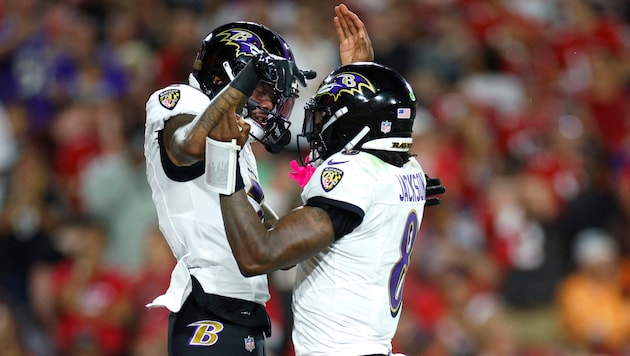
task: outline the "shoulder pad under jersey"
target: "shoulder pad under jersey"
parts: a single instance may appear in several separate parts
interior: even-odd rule
[[[180,114],[186,114],[197,115],[205,110],[210,102],[209,98],[199,90],[184,84],[175,84],[155,91],[149,98],[146,104],[146,116],[148,122],[155,121],[164,121],[171,117]]]

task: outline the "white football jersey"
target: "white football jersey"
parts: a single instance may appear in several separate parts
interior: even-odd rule
[[[319,166],[304,189],[302,196],[304,202],[313,197],[321,197],[356,206],[364,212],[363,221],[355,230],[341,238],[313,257],[298,264],[296,282],[293,294],[294,325],[293,338],[296,355],[344,355],[387,354],[392,351],[391,341],[395,333],[401,312],[404,276],[409,264],[412,250],[422,218],[426,199],[425,192],[426,181],[423,170],[419,163],[413,158],[401,168],[390,165],[365,152],[354,152],[349,154],[337,153]]]
[[[264,304],[270,298],[266,275],[245,278],[240,272],[228,242],[224,228],[218,194],[209,191],[204,182],[205,169],[202,162],[195,167],[186,167],[196,178],[186,181],[176,181],[168,177],[161,160],[161,155],[158,139],[159,132],[164,128],[165,121],[177,114],[200,115],[210,103],[210,99],[200,91],[188,85],[178,84],[158,90],[151,95],[146,105],[146,116],[144,153],[146,160],[147,178],[152,190],[152,197],[157,210],[160,228],[177,259],[177,263],[172,273],[169,287],[165,294],[159,296],[147,306],[155,307],[163,306],[174,312],[178,312],[192,289],[190,276],[194,275],[200,282],[205,292]],[[260,207],[264,197],[258,178],[256,162],[250,146],[246,143],[239,155],[239,162],[243,179],[249,200],[253,207],[262,214]]]

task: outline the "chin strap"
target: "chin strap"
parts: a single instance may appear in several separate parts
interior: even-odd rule
[[[233,71],[228,61],[224,61],[222,64],[223,67],[231,82],[235,77]]]
[[[363,126],[365,127],[352,139],[344,146],[344,151],[349,151],[353,149],[363,137],[365,137],[370,130],[371,129],[367,126]]]

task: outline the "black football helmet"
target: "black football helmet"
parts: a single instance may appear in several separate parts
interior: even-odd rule
[[[240,72],[251,58],[258,53],[263,52],[275,55],[294,61],[294,56],[288,44],[279,34],[263,25],[251,22],[240,21],[222,25],[214,30],[203,40],[193,65],[193,70],[189,78],[190,84],[198,88],[211,98],[217,94]],[[274,90],[274,109],[268,112],[268,117],[265,121],[251,119],[244,111],[245,120],[251,125],[250,135],[253,139],[263,143],[268,151],[276,153],[290,142],[289,119],[295,100],[298,95],[298,83],[294,82],[292,92],[288,97]],[[250,100],[245,108],[252,110],[257,107],[257,103]]]
[[[382,151],[407,152],[411,146],[413,125],[416,113],[416,98],[410,85],[398,72],[379,64],[368,62],[360,62],[342,66],[330,73],[324,80],[313,97],[306,104],[302,135],[310,144],[309,161],[314,162],[321,162],[336,152],[353,149]]]

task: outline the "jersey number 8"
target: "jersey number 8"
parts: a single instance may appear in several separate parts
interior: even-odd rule
[[[410,260],[417,234],[418,228],[418,218],[416,210],[411,210],[407,218],[400,246],[401,257],[392,269],[390,276],[389,294],[390,298],[390,311],[392,317],[396,317],[399,313],[402,302],[402,295],[405,275],[410,263]]]

